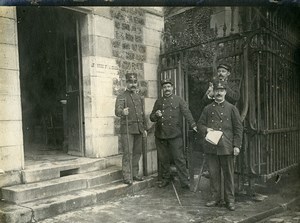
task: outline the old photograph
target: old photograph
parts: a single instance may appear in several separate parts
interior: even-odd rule
[[[105,1],[105,5],[84,4],[79,1],[75,5],[61,4],[51,5],[51,1],[25,1],[24,5],[6,1],[0,2],[0,223],[191,223],[243,223],[300,222],[300,4],[296,1],[268,1],[264,4],[228,4],[224,1],[201,5],[204,1],[175,4],[146,1],[140,5],[114,5],[112,1]]]

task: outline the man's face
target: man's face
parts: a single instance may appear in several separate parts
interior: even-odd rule
[[[137,80],[129,80],[125,83],[127,84],[127,89],[133,92],[137,89]]]
[[[220,80],[227,80],[227,79],[230,74],[231,73],[227,70],[223,68],[218,68],[217,73],[218,76]]]
[[[165,96],[167,97],[171,95],[173,91],[173,86],[169,83],[167,83],[162,86],[163,90],[164,97]]]
[[[214,89],[214,97],[217,102],[220,102],[224,100],[225,98],[226,93],[226,89],[220,88],[216,88],[218,89]]]

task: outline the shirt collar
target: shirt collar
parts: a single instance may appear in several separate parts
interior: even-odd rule
[[[215,104],[219,105],[223,105],[225,101],[225,98],[222,102],[218,102],[214,101]]]

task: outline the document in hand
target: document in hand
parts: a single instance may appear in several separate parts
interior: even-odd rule
[[[217,145],[219,141],[223,134],[223,132],[222,131],[212,130],[213,131],[209,131],[206,136],[205,139],[205,140],[214,145]]]

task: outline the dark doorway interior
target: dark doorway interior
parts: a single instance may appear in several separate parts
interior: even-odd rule
[[[79,74],[78,63],[79,53],[76,57],[67,52],[73,51],[77,53],[78,45],[78,39],[76,36],[76,21],[73,14],[65,9],[54,7],[19,7],[17,9],[19,56],[21,89],[22,107],[23,131],[25,154],[32,150],[45,151],[53,150],[66,152],[71,148],[68,148],[68,139],[69,133],[67,113],[72,110],[68,108],[68,90],[74,92],[74,88],[70,87],[67,83],[73,76],[74,85],[79,85]],[[73,113],[80,114],[80,109],[77,103]],[[71,57],[76,59],[71,61]],[[75,126],[78,130],[80,126]],[[80,93],[79,88],[75,87]]]

